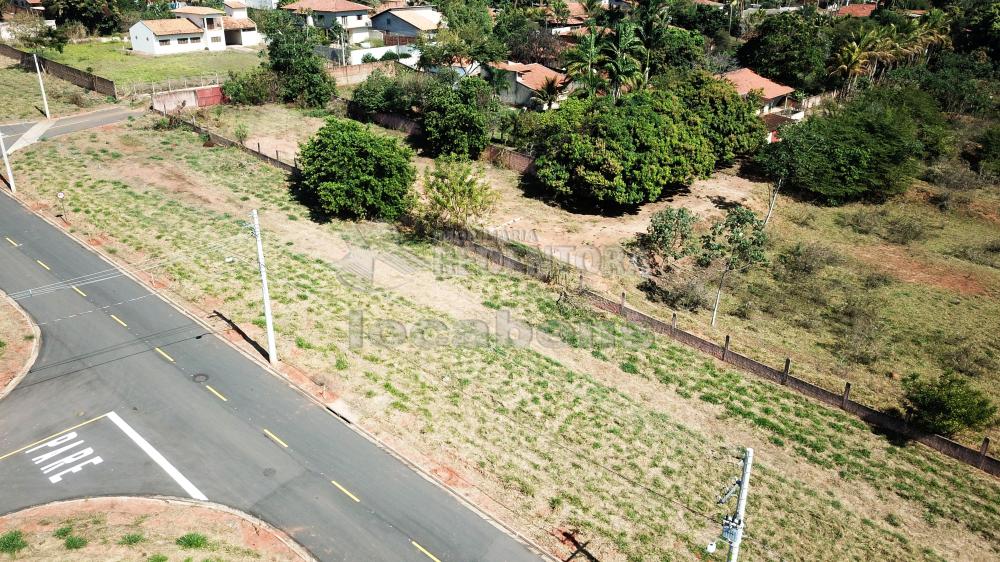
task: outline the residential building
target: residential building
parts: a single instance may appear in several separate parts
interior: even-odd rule
[[[442,14],[430,6],[415,6],[390,9],[382,11],[371,18],[372,28],[381,31],[387,36],[385,40],[387,44],[391,43],[389,37],[394,36],[415,38],[421,35],[433,35],[437,30],[446,27]]]
[[[588,19],[588,15],[582,3],[567,0],[566,5],[568,9],[568,17],[564,20],[559,20],[551,8],[546,8],[547,14],[547,24],[552,33],[556,35],[561,35],[575,29],[583,27]]]
[[[306,25],[329,29],[336,23],[345,30],[347,43],[358,44],[368,40],[372,35],[372,24],[369,14],[369,7],[364,5],[345,0],[299,0],[281,7],[301,16]]]
[[[170,11],[177,17],[173,19],[141,20],[128,29],[133,51],[156,56],[206,50],[215,51],[225,49],[227,45],[239,45],[250,46],[258,44],[260,40],[255,23],[247,17],[247,6],[235,0],[226,0],[225,5],[225,12],[212,8],[197,6],[183,6]]]
[[[762,98],[761,114],[766,114],[781,111],[786,108],[789,94],[794,93],[794,88],[777,83],[759,75],[748,68],[741,68],[717,76],[733,84],[737,92],[742,96],[746,96],[752,92],[759,92]]]
[[[856,4],[852,4],[839,8],[836,13],[837,16],[860,17],[870,17],[875,10],[877,6],[876,4],[870,4],[858,3]]]
[[[258,9],[276,9],[278,6],[278,0],[245,0],[245,3],[248,7]]]
[[[224,0],[225,15],[223,19],[223,25],[226,45],[237,45],[252,46],[260,43],[260,38],[255,22],[248,17],[248,5],[238,0]]]
[[[553,80],[561,87],[565,88],[559,99],[565,99],[569,90],[569,82],[567,76],[538,63],[526,64],[507,61],[490,63],[483,68],[488,75],[500,71],[507,76],[507,87],[502,89],[499,93],[501,100],[505,103],[518,106],[527,106],[535,104],[533,100],[537,93],[543,90],[548,80]]]

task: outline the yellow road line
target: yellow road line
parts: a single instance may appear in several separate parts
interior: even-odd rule
[[[18,245],[15,241],[8,237],[5,237],[5,238],[9,243],[15,247],[18,247]]]
[[[127,327],[127,324],[115,315],[110,313],[110,317],[116,321],[121,325],[124,327]]]
[[[263,429],[265,434],[277,443],[286,449],[288,446],[284,441],[279,438],[267,429]]]
[[[153,348],[161,355],[169,361],[171,362],[175,362],[173,358],[158,347]]]
[[[223,401],[228,401],[228,399],[212,387],[211,386],[206,384],[205,387],[216,396]]]
[[[24,446],[19,449],[8,453],[0,457],[0,461],[18,453],[50,440],[63,434],[79,428],[103,418],[108,414],[103,414],[101,415],[60,431],[49,436]]]
[[[440,560],[416,542],[411,540],[411,544],[417,548],[421,552],[435,562],[441,562]]]
[[[331,483],[337,487],[341,491],[352,499],[356,502],[360,502],[360,499],[353,494],[337,482],[332,480],[331,479]]]
[[[41,261],[40,260],[36,260],[37,263],[47,270],[50,270],[50,267]]]
[[[71,287],[79,294],[84,297],[88,296],[85,293],[75,286]]]

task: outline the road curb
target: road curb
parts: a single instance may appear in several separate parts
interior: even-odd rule
[[[12,512],[0,514],[0,518],[13,516],[26,511],[43,507],[76,504],[82,504],[94,499],[120,500],[127,502],[131,500],[137,500],[159,502],[166,505],[181,505],[204,508],[222,512],[239,517],[249,522],[253,525],[263,527],[299,557],[303,562],[314,562],[318,561],[304,547],[296,542],[284,531],[253,515],[222,504],[206,501],[197,501],[179,497],[159,495],[143,496],[103,495],[54,501],[31,505]]]
[[[4,388],[0,389],[0,401],[13,391],[16,387],[30,371],[36,361],[40,351],[41,339],[41,332],[39,326],[33,321],[31,317],[17,302],[4,292],[0,290],[0,295],[17,311],[25,318],[33,333],[33,347],[26,362],[22,366],[19,372]]]
[[[318,406],[327,414],[358,434],[455,499],[462,505],[545,560],[552,562],[560,560],[535,542],[495,516],[491,515],[468,498],[442,481],[391,446],[360,426],[356,425],[330,408],[328,404],[295,383],[285,374],[274,368],[263,358],[253,354],[224,337],[218,339],[262,368],[267,372],[283,381],[286,385]],[[213,335],[217,335],[214,328],[172,297],[156,289],[132,271],[130,264],[120,264],[87,243],[60,223],[33,209],[18,194],[2,192],[13,199],[30,213],[40,218],[113,267],[166,302],[174,308]]]

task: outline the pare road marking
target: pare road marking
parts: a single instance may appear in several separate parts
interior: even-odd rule
[[[42,453],[31,458],[34,465],[39,466],[42,474],[48,476],[49,482],[55,484],[61,482],[65,475],[79,473],[85,466],[102,464],[103,460],[100,456],[92,456],[95,450],[91,447],[77,448],[85,444],[82,439],[77,440],[79,436],[76,432],[69,432],[25,451],[25,454],[30,455],[36,452]],[[49,476],[53,471],[61,470]],[[67,445],[63,444],[76,440]],[[69,453],[61,457],[65,453]]]

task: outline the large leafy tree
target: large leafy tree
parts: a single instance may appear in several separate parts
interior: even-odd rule
[[[498,109],[493,88],[485,81],[475,76],[460,81],[455,89],[439,89],[434,92],[423,109],[423,132],[428,149],[434,154],[449,154],[473,158],[477,157],[489,142],[493,115]]]
[[[276,74],[281,82],[281,97],[288,102],[295,102],[308,107],[325,107],[336,90],[333,82],[326,73],[324,60],[315,53],[315,47],[321,43],[320,32],[314,28],[299,25],[289,14],[274,18],[269,23],[269,28],[265,31],[268,37],[267,58],[264,66]]]
[[[122,14],[112,1],[106,0],[45,0],[43,4],[47,15],[56,20],[57,24],[62,24],[75,21],[86,27],[89,32],[103,35],[118,32],[122,25]]]
[[[796,12],[789,12],[766,18],[759,27],[756,35],[741,47],[738,54],[741,62],[762,75],[784,84],[809,92],[818,92],[823,89],[827,74],[826,65],[831,46],[825,19],[818,16],[804,16]]]
[[[433,168],[425,171],[423,185],[425,199],[422,216],[431,228],[454,227],[467,228],[471,223],[488,215],[497,202],[497,194],[484,180],[482,168],[474,163],[454,157],[447,156],[436,159]]]
[[[695,178],[707,175],[715,165],[711,147],[698,124],[692,124],[679,101],[670,96],[640,92],[626,95],[617,101],[609,98],[594,100],[568,99],[559,110],[545,115],[536,130],[536,175],[543,186],[558,197],[578,205],[609,209],[627,208],[658,199],[666,189],[690,184]]]
[[[679,96],[690,111],[700,119],[705,135],[711,143],[719,164],[730,164],[735,158],[753,154],[765,143],[767,132],[766,127],[757,112],[759,101],[755,95],[741,97],[729,82],[717,79],[704,70],[686,71],[675,70],[657,81],[658,86]]]
[[[904,395],[904,408],[909,420],[926,430],[947,436],[969,429],[980,429],[987,426],[995,418],[997,410],[990,400],[980,391],[972,386],[967,378],[957,373],[946,372],[934,380],[922,380],[916,375],[909,376],[903,381]]]
[[[354,121],[331,118],[301,149],[299,159],[301,174],[298,187],[306,199],[315,202],[323,213],[354,219],[377,219],[394,220],[409,210],[415,202],[412,186],[417,172],[412,164],[413,152],[394,138],[376,134],[363,125]]]

